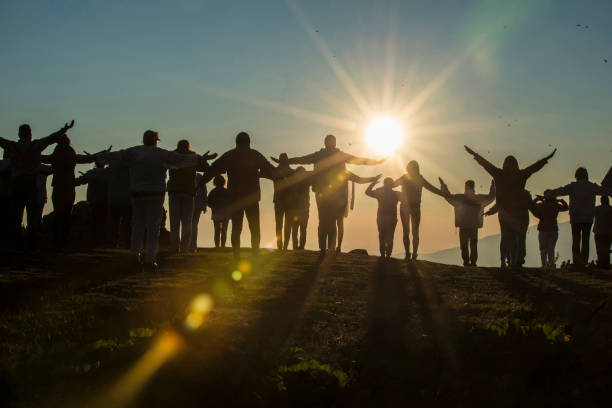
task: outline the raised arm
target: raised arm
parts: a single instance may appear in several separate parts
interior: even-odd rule
[[[560,199],[557,201],[559,213],[560,212],[564,212],[569,210],[569,208],[568,204],[565,200],[561,199]]]
[[[442,192],[442,196],[448,200],[452,195],[447,185],[442,178],[439,177],[440,187],[440,191]]]
[[[377,182],[383,174],[379,174],[375,176],[371,177],[361,177],[347,170],[346,169],[347,179],[350,181],[354,182],[358,184],[364,184],[368,183]]]
[[[74,119],[70,123],[66,123],[61,129],[53,133],[46,137],[39,139],[35,141],[40,147],[39,147],[41,151],[46,149],[50,145],[58,142],[63,135],[70,129],[74,126]]]
[[[350,164],[361,165],[377,165],[383,163],[386,159],[386,158],[378,160],[369,158],[364,158],[351,155],[347,154],[347,159],[346,163]]]
[[[306,155],[298,157],[290,158],[288,160],[288,164],[314,164],[317,160],[318,157],[317,152]],[[272,161],[278,164],[279,162],[278,158],[272,157],[271,158]]]
[[[555,197],[569,195],[572,189],[572,185],[571,183],[561,187],[552,190],[548,190],[545,192],[545,196],[550,197]]]
[[[547,164],[549,159],[553,157],[556,152],[556,148],[552,153],[529,166],[522,170],[522,172],[526,174],[528,178],[529,177],[541,169]]]
[[[480,164],[491,176],[495,177],[495,176],[499,170],[499,169],[480,155],[467,146],[464,146],[465,150],[470,154],[471,154],[478,164]]]
[[[378,180],[375,180],[370,183],[365,192],[365,194],[373,198],[377,198],[373,190],[373,187],[377,184]]]
[[[431,192],[442,197],[445,197],[445,193],[427,181],[423,176],[419,174],[422,186]]]

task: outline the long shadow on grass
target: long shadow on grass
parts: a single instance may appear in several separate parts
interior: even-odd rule
[[[178,404],[182,406],[199,406],[205,403],[214,406],[250,406],[263,404],[256,391],[269,383],[268,378],[277,366],[278,360],[287,340],[298,322],[302,310],[320,274],[325,272],[327,265],[316,263],[304,268],[301,274],[292,281],[281,296],[265,301],[259,307],[262,317],[245,330],[236,330],[227,337],[240,339],[231,345],[223,345],[217,350],[213,351],[202,349],[198,356],[197,344],[192,344],[192,351],[184,358],[162,371],[149,386],[146,394],[139,402],[140,406]],[[279,269],[283,265],[278,265],[274,268],[280,273],[286,273]]]

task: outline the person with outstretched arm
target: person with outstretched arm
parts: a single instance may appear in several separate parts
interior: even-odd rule
[[[58,142],[65,133],[74,126],[74,121],[67,123],[59,130],[44,138],[32,140],[31,127],[27,123],[20,126],[18,132],[19,141],[8,140],[0,137],[0,147],[4,149],[4,158],[10,160],[11,170],[11,203],[12,213],[10,220],[9,230],[14,239],[12,240],[18,247],[24,245],[21,241],[21,225],[24,209],[27,210],[27,234],[26,249],[36,250],[36,236],[42,223],[37,210],[39,205],[38,198],[37,179],[42,152],[49,146]]]
[[[594,229],[593,227],[597,256],[597,266],[603,269],[610,269],[610,250],[612,243],[612,208],[610,205],[608,196],[601,196],[600,201],[601,205],[596,207],[594,221]]]
[[[539,221],[537,228],[542,267],[556,269],[555,258],[555,249],[558,238],[558,224],[557,219],[559,212],[568,211],[568,204],[563,200],[558,200],[553,197],[547,196],[548,190],[546,190],[543,196],[536,196],[530,209],[531,212]]]
[[[140,263],[144,263],[146,267],[153,269],[157,267],[157,257],[159,241],[160,227],[163,211],[163,206],[166,189],[166,179],[167,169],[203,166],[206,161],[214,158],[217,154],[209,155],[208,152],[201,156],[196,154],[181,154],[163,149],[157,146],[160,139],[158,131],[148,130],[144,132],[142,145],[114,152],[103,152],[94,155],[95,160],[109,162],[120,160],[129,167],[132,199],[132,215],[131,252]]]
[[[575,177],[576,181],[561,187],[547,191],[547,196],[554,197],[569,195],[569,211],[572,234],[572,261],[575,267],[585,266],[588,262],[589,258],[589,245],[591,229],[595,213],[596,195],[612,195],[612,190],[589,181],[587,169],[583,167],[579,167],[575,172]]]
[[[288,159],[288,164],[313,164],[313,190],[315,194],[319,218],[318,238],[321,257],[329,250],[335,254],[337,233],[336,223],[338,219],[343,216],[346,208],[346,195],[348,179],[346,175],[346,164],[365,165],[377,165],[385,161],[354,156],[344,152],[336,147],[336,137],[332,135],[326,135],[323,149],[307,155]]]
[[[484,208],[492,202],[495,198],[495,184],[492,180],[488,194],[475,194],[475,182],[472,180],[466,180],[463,194],[452,194],[445,183],[442,178],[439,178],[441,189],[447,202],[453,206],[455,218],[455,226],[459,228],[459,237],[461,254],[464,266],[476,266],[478,257],[478,229],[482,228]]]
[[[443,196],[442,191],[437,188],[430,183],[421,175],[418,163],[413,160],[406,165],[406,173],[394,181],[394,187],[401,186],[402,199],[400,205],[400,219],[402,224],[403,234],[403,240],[406,260],[416,260],[418,256],[419,240],[419,231],[421,216],[421,201],[423,188],[437,195]],[[410,249],[410,235],[412,225],[412,257]]]
[[[244,216],[246,216],[251,234],[251,247],[254,254],[258,255],[260,243],[260,222],[259,203],[261,196],[259,177],[271,178],[275,169],[259,151],[250,148],[250,135],[245,132],[240,132],[236,137],[236,147],[228,151],[211,164],[205,175],[204,182],[208,182],[216,176],[227,172],[228,184],[227,188],[229,199],[228,209],[231,214],[232,227],[231,232],[231,242],[236,260],[240,257],[240,236],[242,231]]]
[[[203,176],[201,173],[197,173],[194,179],[195,192],[194,201],[194,209],[192,221],[191,241],[190,248],[191,252],[196,252],[198,248],[197,245],[199,225],[201,214],[207,212],[207,198],[208,194],[206,184],[202,184]]]
[[[467,146],[464,146],[466,151],[473,156],[477,163],[481,165],[494,179],[496,187],[496,202],[501,233],[500,254],[505,254],[509,256],[511,267],[520,268],[524,264],[525,254],[524,250],[529,217],[526,201],[525,187],[528,179],[535,173],[544,167],[555,154],[556,148],[551,154],[520,170],[516,157],[510,155],[505,158],[500,169]],[[501,267],[505,269],[506,265],[502,260]]]
[[[377,200],[378,201],[377,218],[377,224],[379,235],[379,244],[380,254],[382,258],[390,258],[392,254],[395,229],[397,224],[397,205],[401,200],[401,193],[393,189],[394,180],[388,176],[383,182],[383,187],[373,190],[379,179],[374,180],[367,188],[365,194]]]
[[[98,246],[107,244],[107,229],[109,216],[108,193],[109,172],[104,163],[100,162],[95,162],[95,167],[89,170],[76,179],[74,185],[87,185],[86,199],[91,211],[92,222],[93,226],[93,243]]]
[[[291,237],[294,250],[304,250],[307,236],[307,227],[309,218],[310,200],[310,190],[312,183],[312,172],[306,170],[303,166],[298,166],[290,179],[290,191],[289,196],[293,197],[288,203],[287,213],[289,222],[285,224],[284,237],[284,250],[288,248],[290,236]]]
[[[279,154],[279,162],[272,175],[273,186],[274,190],[273,197],[275,220],[275,235],[278,250],[285,250],[288,245],[287,241],[283,246],[283,226],[286,232],[290,229],[289,210],[291,203],[294,199],[291,194],[291,184],[290,180],[295,171],[288,165],[288,157],[286,153]]]

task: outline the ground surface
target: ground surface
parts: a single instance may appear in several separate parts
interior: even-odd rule
[[[537,270],[504,272],[491,268],[462,268],[420,261],[411,264],[361,255],[341,254],[332,262],[318,263],[316,252],[263,252],[255,259],[246,251],[241,280],[231,279],[236,267],[229,252],[206,250],[182,257],[168,256],[162,259],[158,273],[140,271],[124,251],[106,251],[29,258],[3,253],[0,271],[0,370],[3,401],[16,406],[323,406],[470,406],[486,404],[506,406],[604,405],[612,382],[612,314],[607,300],[612,296],[611,272],[544,272]],[[193,315],[193,299],[205,293],[213,302],[210,311],[206,302],[202,313]]]

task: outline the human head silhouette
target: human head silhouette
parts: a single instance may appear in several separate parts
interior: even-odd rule
[[[326,136],[324,140],[324,144],[326,148],[335,148],[336,146],[336,137],[333,135],[330,134]]]
[[[18,135],[19,139],[25,141],[31,141],[32,137],[31,130],[30,126],[27,124],[23,124],[19,126]]]
[[[386,189],[392,189],[393,187],[394,180],[390,177],[385,177],[383,181],[383,187]]]
[[[250,145],[250,137],[248,133],[244,132],[240,132],[236,137],[235,142],[236,140],[236,146],[239,147],[248,148]]]
[[[296,173],[303,173],[307,170],[302,166],[300,166],[295,169]]]
[[[190,151],[190,144],[188,140],[182,139],[184,140],[180,140],[177,144],[177,148],[176,150],[181,153],[186,153]]]
[[[213,182],[214,186],[217,187],[223,187],[225,184],[225,179],[223,176],[219,175],[218,175],[214,177]]]
[[[279,164],[282,165],[287,165],[288,163],[288,157],[287,153],[281,153],[279,156]]]
[[[519,169],[518,162],[516,158],[512,155],[510,155],[505,158],[503,162],[502,167],[503,170],[518,171]]]
[[[413,160],[407,164],[406,169],[407,173],[412,174],[412,175],[419,174],[419,166],[417,161]]]
[[[475,190],[475,182],[472,180],[467,180],[465,183],[465,192],[474,192]]]
[[[587,169],[583,167],[578,167],[575,172],[575,176],[576,180],[588,180],[588,173]]]
[[[156,146],[159,140],[159,133],[156,131],[152,130],[148,130],[144,132],[143,137],[143,144],[149,146]]]

